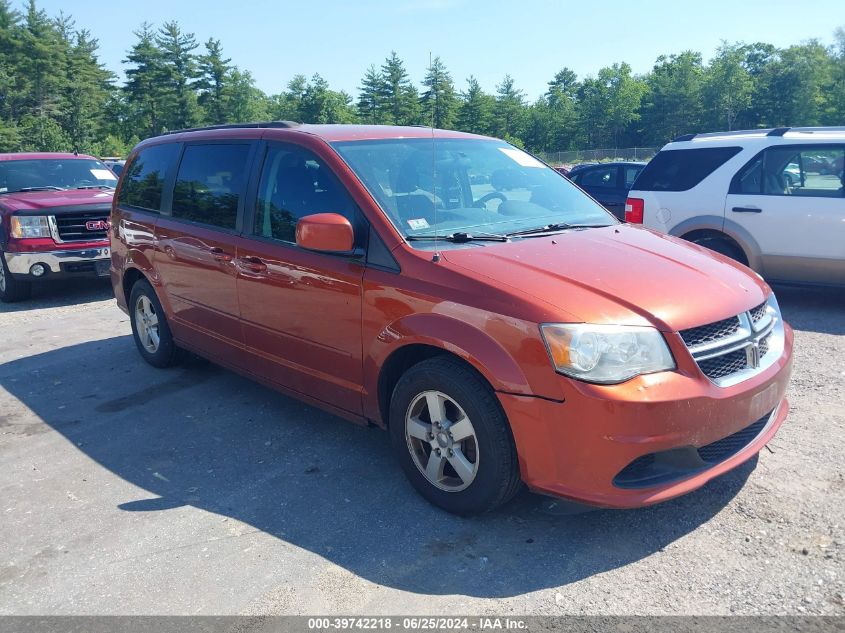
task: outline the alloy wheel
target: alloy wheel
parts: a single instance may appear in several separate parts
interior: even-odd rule
[[[135,308],[135,322],[138,336],[145,350],[151,354],[156,354],[160,343],[159,322],[154,306],[147,296],[142,295],[138,297]]]
[[[440,489],[449,492],[456,492],[466,489],[474,480],[478,471],[479,451],[475,430],[469,418],[457,402],[441,391],[425,391],[415,397],[408,408],[405,418],[405,434],[408,447],[415,465],[430,483]]]

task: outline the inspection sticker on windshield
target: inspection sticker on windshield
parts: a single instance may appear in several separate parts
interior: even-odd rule
[[[500,147],[499,150],[520,165],[519,166],[541,168],[545,166],[542,163],[530,155],[517,149]]]
[[[430,225],[428,223],[423,217],[419,219],[409,219],[407,222],[411,229],[416,230],[422,229],[429,228]]]
[[[115,178],[114,174],[110,171],[106,169],[90,169],[91,174],[98,180],[112,180]]]

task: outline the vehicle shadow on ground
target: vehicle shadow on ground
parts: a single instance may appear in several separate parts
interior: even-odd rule
[[[386,432],[352,425],[206,362],[195,360],[180,368],[158,371],[141,362],[129,335],[54,350],[0,366],[0,385],[30,408],[44,423],[67,438],[69,451],[80,450],[115,475],[149,492],[149,498],[130,497],[116,508],[102,508],[103,512],[157,512],[186,505],[237,519],[293,545],[311,551],[374,583],[425,594],[457,594],[481,597],[505,597],[570,583],[650,556],[709,520],[735,496],[755,466],[756,458],[691,495],[647,509],[570,514],[552,512],[549,498],[524,493],[503,509],[478,518],[456,518],[429,505],[412,490],[393,459]],[[35,429],[4,429],[16,433],[38,433],[44,425],[34,422]]]
[[[50,281],[33,284],[32,295],[29,299],[14,303],[0,303],[0,313],[22,312],[50,308],[114,299],[113,291],[109,280],[103,279],[71,279],[59,281]]]
[[[828,334],[841,335],[845,334],[845,288],[805,288],[790,286],[776,286],[774,290],[785,319],[795,330],[808,331]]]

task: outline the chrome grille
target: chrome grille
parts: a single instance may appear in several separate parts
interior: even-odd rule
[[[51,222],[54,235],[58,242],[69,242],[92,241],[107,239],[108,231],[100,228],[93,230],[87,229],[87,223],[93,221],[107,221],[109,217],[109,210],[94,210],[90,211],[56,215],[51,217]]]
[[[740,326],[739,317],[732,317],[717,322],[681,331],[680,334],[685,343],[690,347],[718,340],[731,335],[737,332]]]
[[[740,349],[730,353],[699,361],[698,364],[704,374],[714,381],[740,371],[746,368],[748,364],[745,349]]]
[[[761,357],[765,356],[769,350],[769,343],[771,338],[771,334],[762,338],[759,343],[759,349]]]
[[[765,316],[766,312],[766,303],[764,302],[750,311],[750,316],[752,323],[756,324]]]
[[[766,302],[738,315],[708,324],[680,331],[680,335],[703,374],[720,387],[731,386],[760,373],[777,361],[784,344],[784,329],[776,302],[772,299],[771,305]]]

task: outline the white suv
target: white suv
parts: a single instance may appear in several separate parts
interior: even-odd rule
[[[842,169],[845,152],[845,128],[782,128],[681,136],[666,145],[646,167],[634,183],[626,204],[626,220],[701,244],[746,264],[771,281],[835,285],[845,285],[845,176]]]

